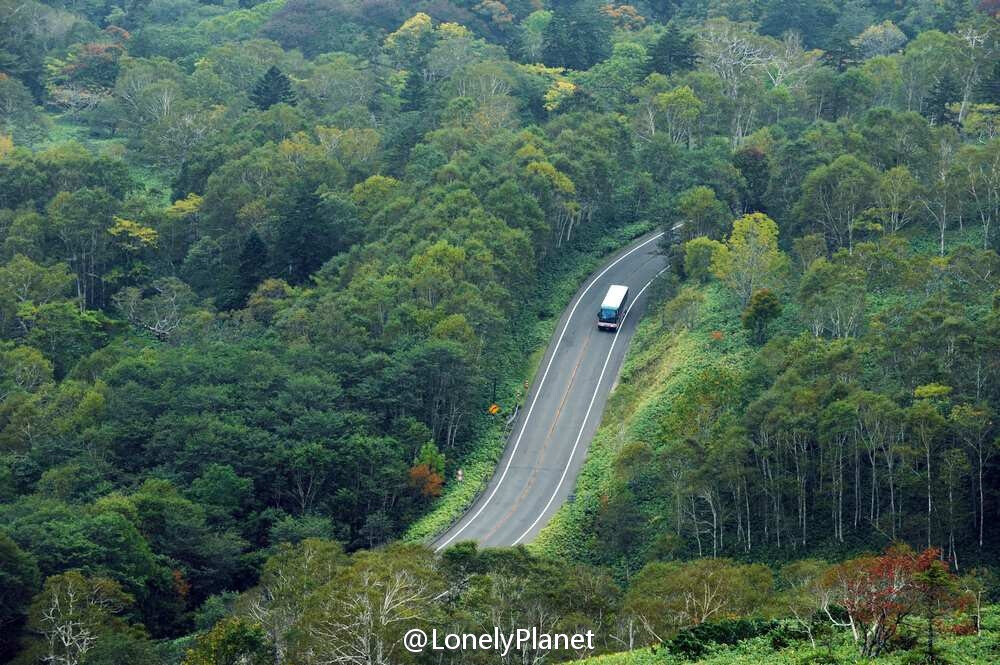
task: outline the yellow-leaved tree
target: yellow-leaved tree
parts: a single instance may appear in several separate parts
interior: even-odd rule
[[[754,292],[762,288],[775,289],[780,283],[788,267],[788,257],[778,248],[778,226],[772,219],[763,213],[753,213],[742,216],[733,222],[733,230],[724,243],[716,249],[711,266],[713,274],[729,286],[736,294],[742,306],[746,306]]]

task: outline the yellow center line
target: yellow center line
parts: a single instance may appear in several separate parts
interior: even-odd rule
[[[481,540],[485,541],[495,534],[514,514],[526,496],[534,485],[537,478],[539,468],[544,462],[545,454],[553,433],[558,423],[575,381],[578,372],[590,343],[593,338],[593,333],[587,336],[578,354],[571,376],[544,440],[536,463],[532,465],[532,472],[524,488],[510,508],[505,514]]]

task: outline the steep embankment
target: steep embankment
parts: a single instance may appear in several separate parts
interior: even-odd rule
[[[538,312],[539,316],[526,318],[524,326],[517,331],[516,345],[521,351],[521,362],[511,363],[516,369],[498,380],[497,403],[503,410],[472,447],[471,452],[460,463],[464,478],[462,482],[449,482],[433,510],[411,525],[403,539],[410,541],[425,541],[444,532],[461,517],[486,486],[503,454],[507,440],[508,426],[507,421],[515,406],[524,402],[524,386],[530,384],[541,362],[543,353],[565,308],[582,282],[614,252],[651,229],[650,223],[636,223],[610,234],[588,251],[577,251],[565,256],[538,281],[543,285],[534,301],[523,309],[530,313]]]
[[[599,536],[590,529],[594,515],[602,509],[616,481],[616,460],[625,448],[636,443],[655,443],[660,436],[660,429],[671,409],[707,371],[743,373],[751,355],[744,332],[730,316],[729,296],[717,285],[689,291],[686,304],[680,308],[677,302],[654,301],[639,327],[622,370],[620,380],[608,403],[602,424],[592,442],[586,463],[578,479],[575,500],[564,506],[539,537],[533,546],[550,555],[569,555],[576,559],[589,560],[600,549]],[[644,516],[649,518],[665,507],[651,504],[644,507]]]

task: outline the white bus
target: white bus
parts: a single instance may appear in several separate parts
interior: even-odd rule
[[[611,285],[604,299],[598,314],[598,320],[597,325],[599,330],[617,330],[626,310],[625,306],[628,298],[629,290],[627,286],[619,285]]]

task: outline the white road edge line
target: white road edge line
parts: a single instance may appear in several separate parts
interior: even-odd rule
[[[516,545],[529,534],[543,517],[555,499],[567,475],[587,424],[593,407],[600,390],[603,379],[623,325],[634,305],[653,282],[657,278],[669,269],[669,266],[659,272],[642,288],[629,305],[616,332],[591,399],[572,449],[559,481],[550,498],[535,521],[512,544]]]
[[[615,266],[629,256],[647,245],[661,238],[665,234],[661,232],[633,248],[604,268],[599,274],[595,276],[578,297],[572,308],[565,324],[561,332],[538,385],[507,462],[495,487],[486,500],[475,513],[451,537],[435,548],[435,552],[440,552],[465,530],[471,523],[475,521],[491,501],[496,494],[503,482],[511,465],[536,403],[559,348],[577,308],[584,297],[600,278]],[[625,315],[626,317],[631,308],[631,304]]]

